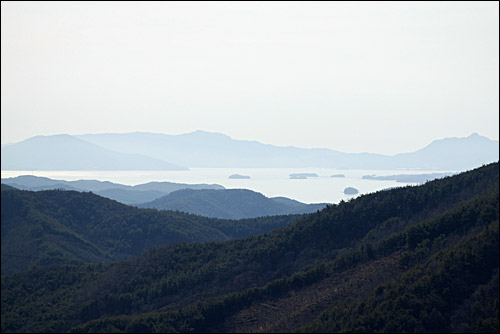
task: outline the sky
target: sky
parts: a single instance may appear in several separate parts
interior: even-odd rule
[[[1,144],[17,142],[36,135],[102,133],[118,133],[138,131],[178,134],[201,130],[224,133],[236,139],[253,140],[281,146],[322,147],[348,152],[368,152],[386,154],[416,151],[434,140],[449,137],[464,137],[476,132],[491,139],[499,139],[499,2],[94,2],[17,2],[1,1]]]

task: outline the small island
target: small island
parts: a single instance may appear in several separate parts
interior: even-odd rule
[[[345,175],[343,174],[335,174],[330,176],[333,178],[345,178]]]
[[[233,174],[228,177],[230,179],[250,179],[250,176],[237,174]]]
[[[371,180],[387,180],[399,182],[418,183],[422,183],[436,179],[445,177],[453,175],[455,173],[431,173],[429,174],[402,174],[385,176],[367,175],[362,176],[362,179]]]
[[[351,195],[353,195],[358,194],[358,190],[356,188],[350,187],[348,187],[344,189],[344,194]]]
[[[314,173],[293,173],[289,175],[290,180],[291,179],[307,179],[309,177],[318,177],[318,175]]]

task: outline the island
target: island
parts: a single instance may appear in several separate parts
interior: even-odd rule
[[[290,180],[291,179],[307,179],[309,177],[318,177],[318,175],[314,173],[293,173],[289,175]]]
[[[250,176],[237,174],[233,174],[228,177],[230,179],[250,179]]]
[[[348,187],[344,189],[344,194],[351,195],[353,195],[358,194],[358,190],[356,188],[350,187]]]
[[[345,178],[345,175],[343,174],[335,174],[330,176],[333,178]]]
[[[387,180],[399,182],[405,182],[422,183],[436,179],[451,176],[455,173],[431,173],[429,174],[402,174],[385,176],[367,175],[362,176],[362,179],[371,180]]]

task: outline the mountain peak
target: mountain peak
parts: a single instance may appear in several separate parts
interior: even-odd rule
[[[478,140],[486,140],[490,141],[492,140],[484,136],[479,135],[477,132],[475,132],[473,133],[467,137],[466,137],[467,139]]]
[[[186,133],[179,136],[206,137],[211,137],[216,138],[214,137],[223,138],[231,139],[231,137],[225,134],[220,133],[216,132],[212,132],[201,130],[197,130],[190,133]]]

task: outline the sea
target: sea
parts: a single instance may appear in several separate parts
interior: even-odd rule
[[[1,178],[7,178],[22,175],[31,175],[53,179],[71,181],[84,179],[106,181],[129,185],[135,185],[155,181],[161,182],[165,181],[178,183],[199,184],[218,184],[230,189],[249,189],[263,194],[268,197],[287,197],[305,203],[338,203],[342,200],[346,201],[361,195],[392,188],[410,185],[418,185],[418,183],[399,182],[387,180],[375,180],[361,179],[365,175],[373,175],[380,176],[408,174],[452,173],[457,171],[419,170],[342,170],[327,168],[192,168],[187,171],[41,171],[21,171],[1,170]],[[289,175],[296,173],[313,173],[319,175],[315,177],[309,177],[305,179],[291,179]],[[358,190],[358,195],[346,195],[343,190],[348,187],[352,187]],[[251,179],[232,179],[228,178],[232,174],[247,175]],[[341,173],[344,177],[330,177]]]

